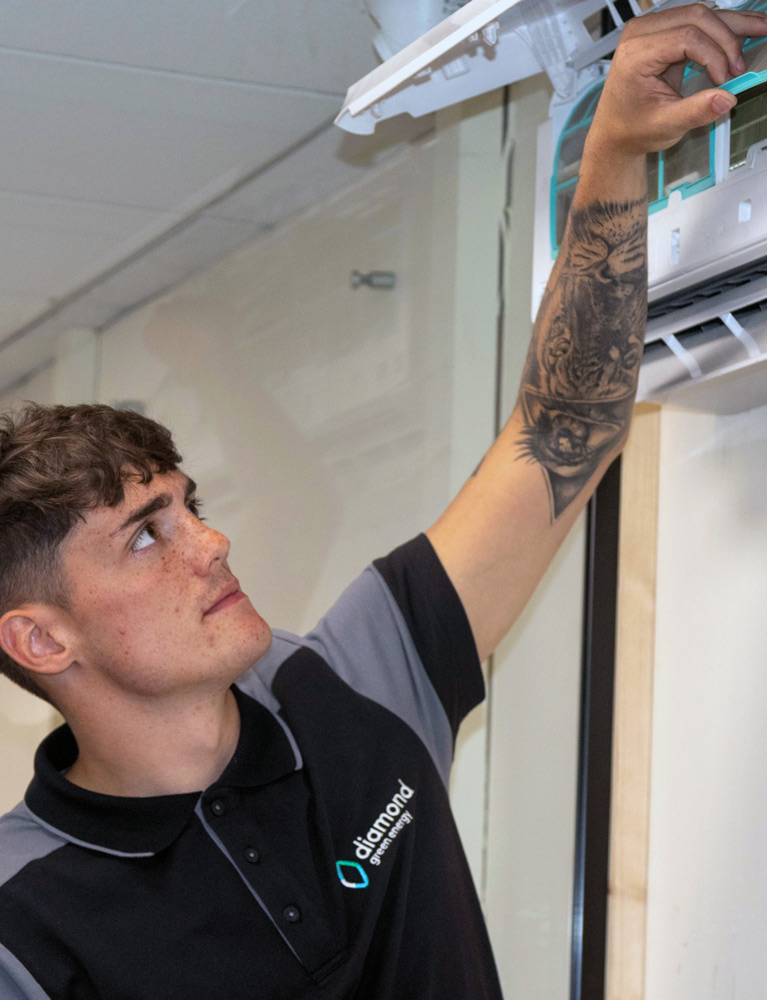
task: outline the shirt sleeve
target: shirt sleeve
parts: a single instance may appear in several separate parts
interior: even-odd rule
[[[50,996],[42,988],[17,958],[0,943],[0,997],[4,1000],[51,1000]]]
[[[484,682],[473,636],[462,603],[427,537],[422,534],[371,565],[348,588],[302,643],[317,651],[351,687],[394,712],[414,729],[427,745],[446,783],[452,761],[455,739],[461,720],[484,698]]]
[[[421,662],[436,692],[449,721],[454,738],[463,719],[484,698],[485,688],[475,642],[462,602],[426,535],[422,534],[373,564],[393,596],[412,637]]]

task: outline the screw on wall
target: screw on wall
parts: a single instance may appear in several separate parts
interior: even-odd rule
[[[396,284],[396,276],[394,272],[384,271],[372,271],[367,273],[363,273],[357,270],[353,270],[350,277],[350,281],[352,289],[356,289],[364,285],[374,289],[387,290],[393,289]]]

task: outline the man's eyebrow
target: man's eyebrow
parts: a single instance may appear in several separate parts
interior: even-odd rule
[[[128,528],[150,516],[160,510],[165,509],[171,505],[173,501],[173,495],[169,493],[164,493],[157,496],[143,506],[132,513],[129,516],[117,529],[111,533],[111,537],[115,537],[120,534]]]
[[[115,537],[133,525],[142,521],[158,511],[169,507],[174,499],[172,493],[164,493],[157,496],[140,508],[133,512],[129,516],[116,530],[111,533],[111,537]],[[189,477],[185,475],[185,498],[187,502],[197,489],[197,484]]]

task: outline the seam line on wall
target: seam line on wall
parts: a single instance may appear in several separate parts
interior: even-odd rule
[[[325,99],[342,100],[345,93],[311,88],[294,87],[249,80],[195,73],[183,70],[164,67],[154,67],[54,52],[42,51],[11,46],[0,45],[0,54],[15,55],[31,59],[44,60],[98,69],[153,76],[195,83],[211,84],[258,92],[282,94],[313,99]]]

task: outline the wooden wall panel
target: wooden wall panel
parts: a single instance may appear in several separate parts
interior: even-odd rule
[[[614,726],[606,990],[607,1000],[645,1000],[645,974],[648,859],[657,550],[660,408],[641,403],[636,410],[631,433],[623,458],[622,471]]]

